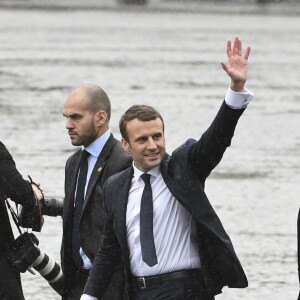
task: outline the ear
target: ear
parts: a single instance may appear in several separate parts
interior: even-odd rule
[[[127,152],[130,153],[130,146],[128,142],[123,138],[122,137],[121,141],[123,149]]]
[[[108,122],[107,115],[107,113],[105,111],[101,110],[99,111],[95,114],[95,117],[97,125],[102,125]]]

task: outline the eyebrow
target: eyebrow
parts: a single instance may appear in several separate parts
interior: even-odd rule
[[[147,135],[141,135],[143,136],[139,136],[135,139],[133,140],[136,141],[147,139]]]
[[[148,135],[143,135],[139,136],[135,139],[133,140],[136,141],[143,140],[148,138]],[[154,137],[162,137],[163,135],[163,133],[161,132],[157,132],[149,136]]]
[[[73,113],[67,116],[67,115],[63,113],[64,118],[65,117],[70,117],[71,118],[81,116],[83,115],[79,113]]]

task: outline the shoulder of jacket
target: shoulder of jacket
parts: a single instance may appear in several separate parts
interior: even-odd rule
[[[81,149],[79,149],[70,156],[68,158],[66,162],[66,166],[68,165],[75,160],[76,160],[80,157]]]
[[[126,168],[115,174],[114,174],[107,179],[106,184],[107,185],[114,185],[117,183],[122,182],[122,183],[128,180],[129,177],[131,181],[131,179],[133,174],[132,165],[131,165]]]

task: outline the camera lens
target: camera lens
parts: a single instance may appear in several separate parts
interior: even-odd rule
[[[38,258],[35,260],[31,266],[32,267],[37,271],[47,280],[49,284],[58,294],[62,295],[63,289],[63,274],[60,266],[46,254],[44,253],[40,250],[40,254]]]
[[[24,232],[13,242],[10,253],[11,257],[10,258],[14,267],[18,270],[23,273],[33,268],[37,271],[47,280],[49,284],[58,294],[62,295],[63,291],[63,274],[60,266],[46,254],[37,247],[39,242],[36,236],[32,233]]]
[[[53,198],[44,198],[43,207],[43,214],[49,216],[62,216],[63,212],[63,199]]]

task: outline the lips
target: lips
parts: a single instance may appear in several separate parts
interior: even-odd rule
[[[145,156],[150,158],[154,158],[158,156],[159,154],[159,152],[154,153],[146,154]]]
[[[75,134],[77,133],[72,132],[68,132],[69,136],[72,137],[78,134]]]

